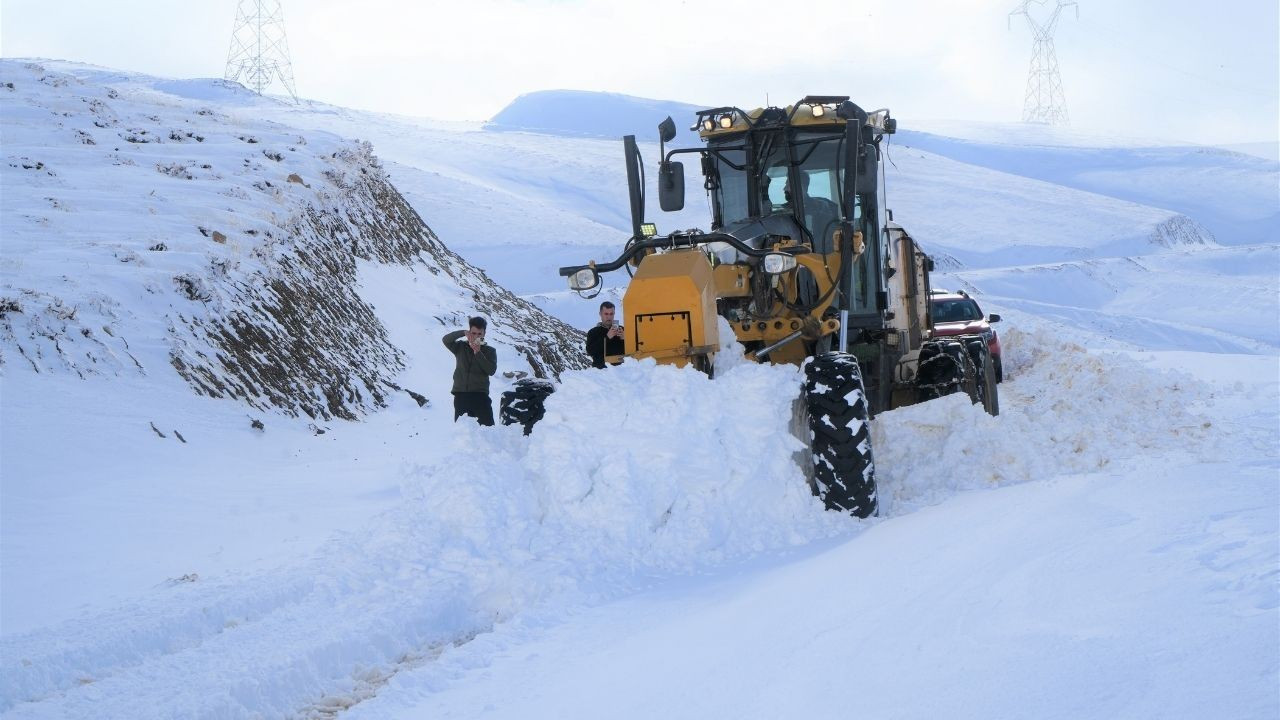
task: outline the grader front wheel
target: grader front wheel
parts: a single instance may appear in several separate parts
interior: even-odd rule
[[[805,367],[804,399],[807,406],[815,487],[816,492],[828,509],[850,513],[862,519],[878,513],[878,503],[870,436],[868,406],[859,364],[854,356],[841,352],[829,352],[815,357]]]

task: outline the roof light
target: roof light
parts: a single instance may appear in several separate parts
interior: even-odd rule
[[[705,117],[702,122],[702,129],[709,132],[715,129],[715,124],[711,117]]]
[[[642,236],[647,238],[656,236],[657,232],[656,223],[642,223],[640,227]]]
[[[732,127],[733,119],[731,115],[726,113],[726,114],[720,116],[719,120],[719,124],[721,128],[728,128]]]
[[[811,105],[812,115],[815,118],[819,118],[823,116],[825,112],[824,106],[820,104]]]

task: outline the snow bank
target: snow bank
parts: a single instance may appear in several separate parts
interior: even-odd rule
[[[1125,354],[1091,352],[1044,329],[1022,330],[1015,328],[1001,334],[1006,382],[999,385],[1001,414],[992,418],[960,394],[882,414],[872,426],[882,514],[894,517],[943,500],[958,491],[991,488],[1061,475],[1102,471],[1118,461],[1146,454],[1193,451],[1211,437],[1216,428],[1194,408],[1209,399],[1209,392],[1200,382],[1175,372],[1155,373]]]
[[[510,433],[473,433],[464,449],[438,466],[418,472],[420,498],[441,497],[461,483],[473,494],[488,481],[473,475],[498,477],[491,493],[511,502],[518,491],[522,508],[538,521],[537,536],[519,540],[495,526],[489,536],[510,544],[527,545],[539,554],[551,551],[604,568],[649,565],[678,569],[827,535],[849,526],[847,519],[823,512],[792,457],[803,445],[788,430],[800,377],[796,368],[744,365],[722,372],[714,382],[702,374],[638,361],[606,372],[574,372],[547,402],[546,416],[527,439]]]

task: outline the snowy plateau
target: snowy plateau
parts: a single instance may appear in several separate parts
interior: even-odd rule
[[[580,343],[598,304],[566,291],[556,267],[615,256],[630,231],[620,132],[635,132],[651,165],[659,120],[688,106],[616,95],[548,92],[519,98],[492,123],[440,122],[260,97],[224,81],[163,79],[56,60],[0,60],[0,717],[15,718],[1280,718],[1280,163],[1227,150],[1022,125],[902,120],[885,160],[889,207],[938,262],[934,285],[968,291],[1001,320],[1005,380],[997,418],[955,396],[880,414],[871,423],[882,512],[866,521],[824,511],[792,459],[800,444],[788,430],[798,370],[726,360],[714,378],[639,361],[604,373],[587,369]],[[439,338],[483,313],[500,360],[494,398],[522,371],[558,380],[536,432],[452,422],[450,357]],[[708,227],[706,205],[693,201],[659,228]],[[600,298],[622,299],[624,274]]]

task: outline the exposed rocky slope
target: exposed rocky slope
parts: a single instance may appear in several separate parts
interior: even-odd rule
[[[419,277],[414,287],[440,325],[458,326],[476,312],[491,319],[490,340],[510,347],[540,376],[556,376],[569,367],[581,367],[580,333],[510,293],[447,248],[391,184],[368,145],[225,113],[202,103],[148,90],[121,74],[119,83],[91,83],[35,63],[0,62],[1,121],[4,131],[3,258],[0,262],[0,368],[12,372],[155,376],[171,367],[200,394],[239,399],[256,408],[277,408],[289,414],[352,419],[384,405],[406,360],[359,289],[361,263],[400,264]]]

